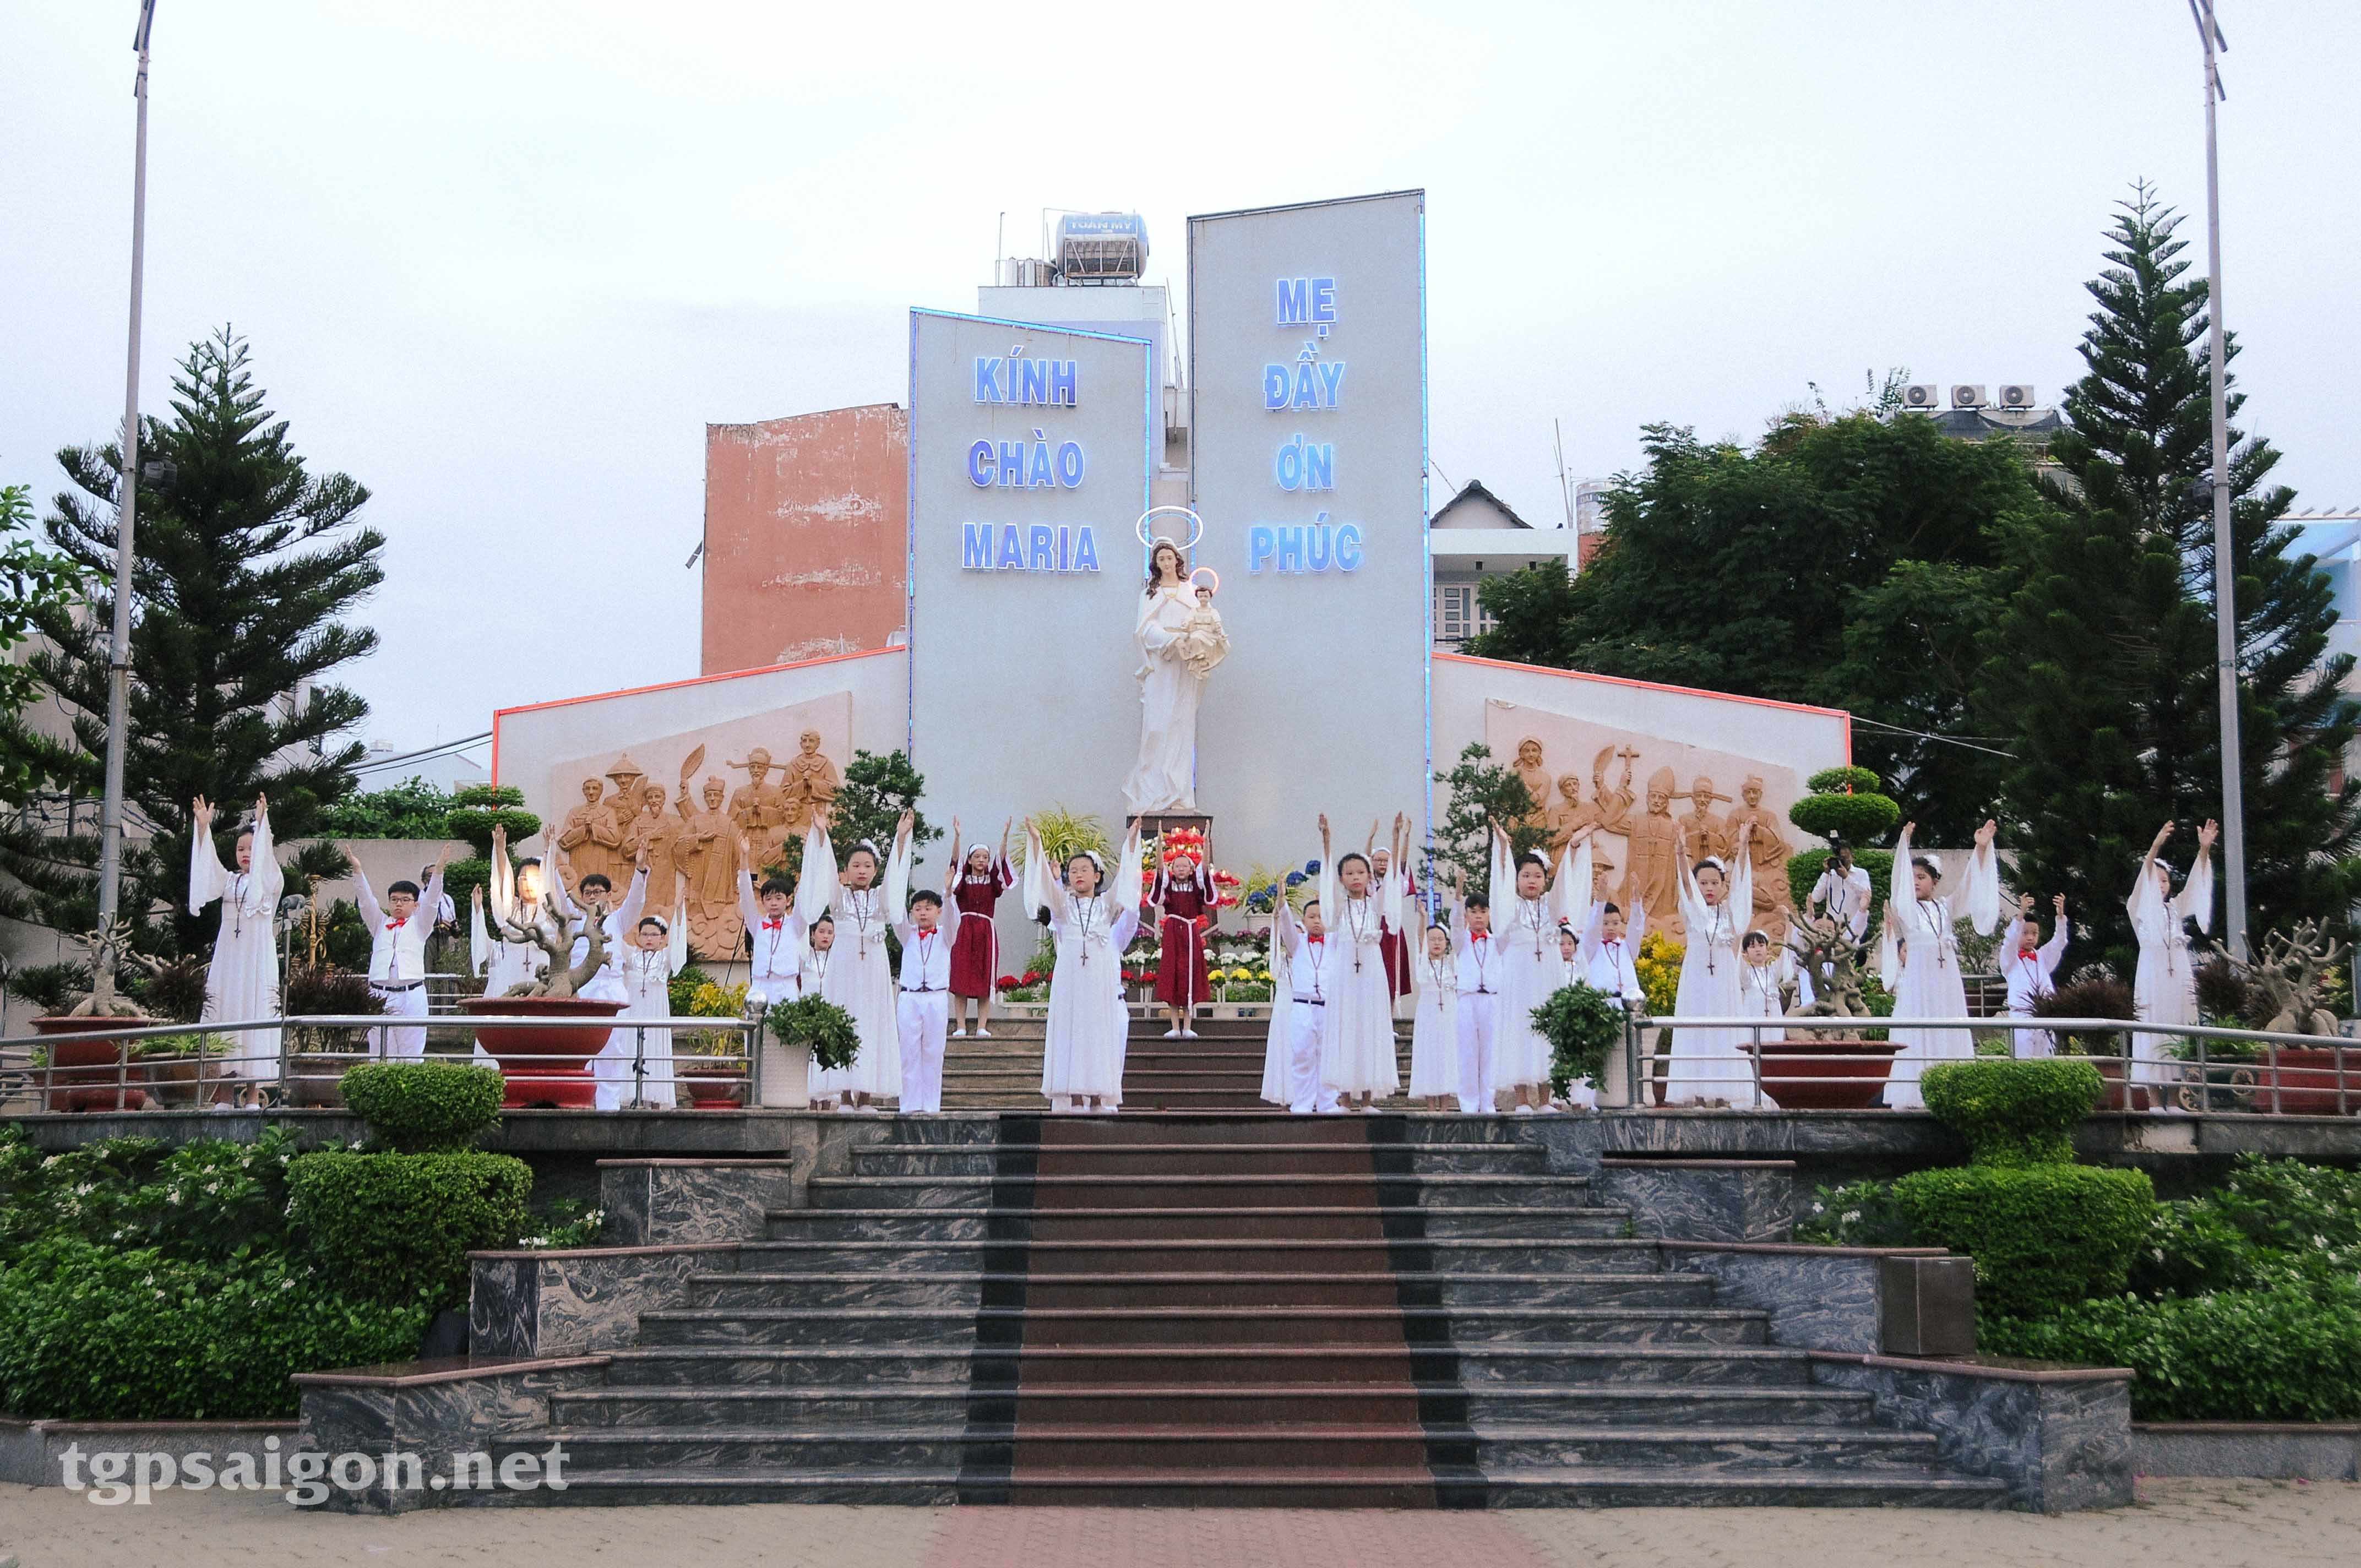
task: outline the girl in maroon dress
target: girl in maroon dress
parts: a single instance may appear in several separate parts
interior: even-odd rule
[[[1405,933],[1388,922],[1381,925],[1380,950],[1389,986],[1389,994],[1397,1000],[1411,993],[1411,951]],[[1407,863],[1398,869],[1391,864],[1391,852],[1381,845],[1372,850],[1372,887],[1378,887],[1389,878],[1398,882],[1401,890],[1400,902],[1407,922],[1419,924],[1411,882]],[[1398,836],[1406,826],[1406,817],[1398,816],[1396,826]]]
[[[950,990],[952,998],[954,1036],[970,1038],[990,1038],[986,1021],[997,975],[998,949],[994,916],[1000,897],[1016,881],[1007,855],[1008,827],[1005,826],[1001,848],[996,859],[990,849],[980,845],[968,851],[951,891],[956,912],[956,931],[952,946]]]
[[[1202,877],[1195,858],[1185,854],[1170,854],[1160,863],[1152,900],[1159,907],[1159,955],[1156,993],[1172,1021],[1166,1038],[1197,1038],[1190,1025],[1193,1007],[1211,999],[1203,936],[1210,926],[1213,902],[1209,893],[1210,879]]]

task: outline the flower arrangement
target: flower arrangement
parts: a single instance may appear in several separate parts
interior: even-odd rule
[[[1035,1003],[1046,999],[1049,989],[1049,974],[1037,969],[1029,969],[1020,975],[1013,974],[1000,976],[995,981],[995,989],[1003,1001],[1010,1003]]]
[[[1675,1011],[1685,946],[1672,942],[1661,930],[1651,927],[1645,933],[1633,964],[1652,1016],[1667,1017]]]
[[[1216,868],[1211,872],[1210,881],[1213,895],[1213,904],[1215,908],[1237,907],[1241,901],[1243,884],[1240,878],[1233,873]]]

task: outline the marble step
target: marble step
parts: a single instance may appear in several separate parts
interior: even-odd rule
[[[1378,1145],[1329,1142],[1159,1142],[1095,1146],[1089,1152],[1106,1170],[1172,1175],[1207,1169],[1236,1174],[1287,1174],[1367,1168],[1372,1148],[1406,1155],[1415,1174],[1465,1173],[1509,1177],[1548,1177],[1548,1152],[1538,1144],[1501,1143]],[[1003,1162],[1024,1167],[1036,1166],[1045,1152],[1061,1159],[1072,1146],[1013,1143],[988,1145],[895,1143],[862,1146],[852,1150],[853,1176],[992,1176]]]
[[[1356,1277],[1324,1273],[997,1273],[948,1269],[933,1273],[702,1273],[686,1281],[690,1305],[715,1307],[838,1308],[883,1307],[973,1309],[987,1288],[999,1292],[1055,1291],[1061,1300],[1113,1308],[1176,1305],[1378,1305],[1427,1296],[1446,1306],[1696,1309],[1712,1306],[1715,1286],[1709,1276],[1672,1274],[1577,1275],[1404,1273]]]
[[[738,1260],[745,1272],[882,1272],[923,1274],[983,1267],[987,1246],[1021,1245],[1029,1255],[1028,1268],[1044,1273],[1253,1272],[1392,1274],[1392,1249],[1384,1240],[1291,1238],[1217,1240],[1151,1238],[1129,1241],[1034,1240],[1026,1244],[796,1241],[765,1241],[742,1244]],[[1657,1273],[1663,1261],[1655,1242],[1642,1239],[1444,1237],[1420,1241],[1435,1273],[1468,1272],[1561,1275]]]
[[[2009,1498],[2004,1482],[1943,1472],[1861,1472],[1830,1468],[1714,1474],[1578,1467],[1489,1476],[1474,1468],[1419,1467],[1388,1471],[1351,1469],[1331,1473],[1201,1472],[1187,1476],[1096,1470],[1026,1477],[1022,1482],[962,1483],[957,1470],[886,1473],[707,1470],[569,1471],[567,1488],[524,1494],[532,1504],[575,1507],[772,1502],[906,1505],[1015,1501],[1079,1507],[1279,1507],[1299,1508],[1466,1507],[1883,1507],[2003,1508]]]
[[[1144,1307],[839,1308],[708,1307],[666,1309],[642,1313],[638,1343],[643,1348],[676,1345],[907,1345],[946,1349],[974,1344],[980,1331],[999,1343],[1020,1337],[1025,1346],[1331,1343],[1346,1325],[1407,1327],[1422,1343],[1442,1335],[1462,1345],[1516,1343],[1765,1344],[1768,1314],[1735,1309],[1413,1307],[1347,1299],[1311,1305],[1194,1304]]]
[[[1252,1382],[1354,1382],[1402,1377],[1411,1353],[1397,1332],[1389,1342],[1349,1342],[1341,1337],[1290,1344],[1225,1343],[959,1347],[836,1345],[650,1345],[609,1352],[609,1384],[895,1382],[963,1382],[976,1375],[1016,1376],[1027,1390],[1037,1384],[1200,1382],[1217,1374]],[[1459,1344],[1456,1354],[1462,1385],[1536,1383],[1803,1386],[1809,1376],[1806,1352],[1756,1346],[1571,1343],[1516,1344]],[[1339,1321],[1331,1332],[1354,1326]]]
[[[1363,1234],[1374,1223],[1394,1234],[1440,1237],[1618,1238],[1631,1224],[1629,1210],[1604,1207],[1577,1209],[1485,1207],[1443,1208],[1383,1205],[1324,1205],[1309,1203],[1180,1208],[897,1208],[865,1210],[831,1208],[774,1211],[768,1215],[766,1235],[775,1240],[977,1240],[988,1235],[1053,1234],[1060,1239],[1140,1240],[1308,1236]]]
[[[1380,1190],[1415,1183],[1417,1202],[1424,1208],[1503,1206],[1570,1212],[1589,1207],[1592,1191],[1587,1179],[1573,1176],[1444,1172],[1382,1178],[1363,1170],[1271,1173],[1093,1171],[1103,1161],[1099,1150],[1061,1151],[1058,1174],[814,1177],[808,1188],[811,1209],[988,1207],[995,1193],[1029,1193],[1034,1206],[1045,1210],[1064,1206],[1157,1208],[1264,1207],[1292,1201],[1316,1202],[1326,1193],[1344,1202],[1366,1207]],[[802,1212],[782,1209],[773,1216]]]
[[[1405,1400],[1382,1420],[1342,1423],[1320,1420],[1215,1424],[1063,1423],[1028,1419],[1016,1425],[940,1419],[851,1429],[817,1422],[780,1427],[596,1426],[550,1429],[494,1441],[494,1458],[563,1443],[571,1465],[593,1471],[675,1468],[875,1472],[938,1468],[1016,1456],[1027,1473],[1110,1470],[1147,1473],[1250,1468],[1278,1472],[1416,1465],[1426,1461],[1428,1436],[1405,1411]],[[1928,1474],[1940,1470],[1935,1435],[1867,1427],[1676,1427],[1661,1429],[1485,1422],[1438,1439],[1490,1476],[1589,1466],[1729,1475],[1841,1466],[1851,1471]]]
[[[1071,1425],[1263,1424],[1383,1421],[1411,1399],[1465,1410],[1470,1423],[1638,1428],[1863,1427],[1873,1420],[1873,1398],[1866,1393],[1816,1387],[1621,1384],[1485,1386],[1464,1393],[1457,1385],[1423,1386],[1403,1381],[1300,1383],[1104,1384],[979,1389],[964,1380],[883,1384],[625,1384],[551,1393],[551,1421],[568,1427],[631,1426],[653,1428],[775,1427],[818,1423],[851,1430],[880,1425],[969,1420],[1004,1423],[1016,1420],[1021,1399],[1025,1416]]]

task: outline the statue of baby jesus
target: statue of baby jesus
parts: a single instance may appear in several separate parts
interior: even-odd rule
[[[1182,661],[1198,678],[1203,679],[1226,655],[1229,644],[1223,620],[1213,602],[1219,576],[1209,568],[1201,568],[1191,575],[1196,608],[1183,625],[1180,639]]]

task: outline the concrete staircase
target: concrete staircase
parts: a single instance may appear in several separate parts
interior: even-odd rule
[[[1756,1504],[2004,1506],[2003,1484],[1945,1470],[1931,1435],[1880,1424],[1866,1395],[1815,1387],[1804,1352],[1769,1345],[1764,1315],[1717,1306],[1710,1278],[1668,1270],[1665,1254],[1506,1124],[1369,1116],[1308,1118],[1200,1112],[1147,1116],[908,1119],[856,1153],[851,1173],[811,1181],[809,1208],[771,1212],[766,1241],[743,1245],[734,1266],[694,1276],[686,1305],[642,1314],[637,1345],[614,1354],[604,1386],[553,1394],[550,1429],[509,1439],[500,1452],[566,1446],[571,1486],[543,1502],[767,1501],[1420,1506]]]

